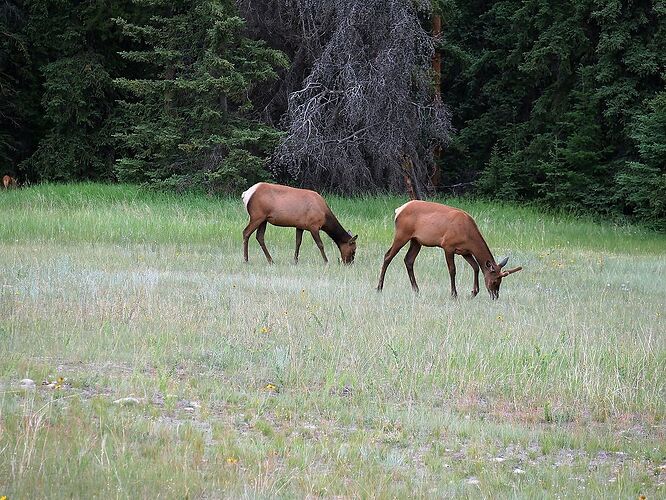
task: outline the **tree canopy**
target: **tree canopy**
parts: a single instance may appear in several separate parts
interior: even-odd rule
[[[666,230],[666,8],[661,1],[623,2],[616,0],[501,0],[497,2],[430,0],[122,0],[117,2],[61,0],[5,0],[0,3],[0,172],[18,176],[20,181],[123,180],[169,189],[196,189],[213,193],[239,190],[262,178],[344,193],[404,191],[406,174],[421,193],[462,192],[494,199],[535,202],[556,208],[636,220]],[[437,97],[431,59],[436,49],[442,54],[441,100]],[[432,15],[442,16],[442,35],[431,37]]]

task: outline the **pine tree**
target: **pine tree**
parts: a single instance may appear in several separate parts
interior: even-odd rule
[[[23,152],[22,137],[22,128],[25,123],[25,115],[21,103],[20,84],[29,55],[22,32],[22,26],[24,22],[24,13],[19,3],[11,1],[2,1],[0,5],[0,176],[8,173],[16,175],[18,159]]]
[[[127,98],[121,103],[123,109],[119,128],[115,135],[123,154],[117,162],[116,171],[120,179],[179,189],[205,189],[209,192],[238,189],[266,177],[265,157],[275,144],[279,136],[278,131],[251,118],[252,104],[247,96],[253,86],[276,77],[276,68],[286,65],[287,61],[280,52],[269,48],[262,42],[252,41],[243,35],[244,22],[235,12],[231,1],[217,0],[199,0],[171,1],[137,0],[137,4],[154,13],[144,25],[120,18],[115,21],[139,49],[121,52],[122,57],[145,68],[142,78],[116,78],[115,83]]]
[[[449,173],[448,183],[475,181],[476,192],[495,198],[538,201],[557,208],[592,211],[599,213],[636,215],[642,219],[661,210],[653,203],[647,204],[647,190],[641,190],[641,201],[629,195],[629,186],[639,170],[653,179],[656,187],[660,167],[654,162],[644,161],[640,148],[656,139],[647,137],[659,127],[647,127],[645,119],[655,124],[659,115],[654,98],[664,87],[666,60],[666,11],[660,2],[633,2],[585,0],[504,0],[491,3],[441,0],[445,15],[443,42],[444,57],[443,98],[451,105],[454,124],[460,131],[442,160]]]
[[[30,143],[31,155],[20,164],[24,174],[28,179],[68,181],[86,179],[107,179],[112,177],[113,155],[112,134],[116,95],[112,82],[111,74],[125,69],[124,64],[117,54],[120,49],[119,33],[111,22],[111,17],[131,10],[130,0],[82,2],[75,0],[28,0],[24,2],[26,19],[23,33],[30,56],[23,82],[24,108],[29,117],[24,136]]]
[[[639,152],[639,160],[627,162],[623,169],[618,173],[616,180],[619,187],[619,198],[624,205],[624,209],[638,216],[643,221],[648,223],[661,230],[666,230],[666,92],[661,92],[646,103],[648,112],[637,117],[631,125],[631,136],[634,141]]]

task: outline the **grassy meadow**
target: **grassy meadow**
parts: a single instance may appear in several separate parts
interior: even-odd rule
[[[457,257],[459,300],[450,299],[448,274],[442,250],[423,248],[414,268],[422,293],[413,295],[400,253],[389,267],[383,294],[375,291],[383,254],[393,239],[393,210],[406,200],[396,197],[328,199],[343,226],[359,234],[357,260],[352,266],[338,265],[335,245],[323,234],[330,264],[325,266],[309,234],[305,233],[298,266],[293,264],[294,230],[269,226],[265,241],[277,263],[268,265],[254,237],[250,241],[250,263],[243,263],[241,233],[248,219],[240,199],[153,193],[130,186],[80,185],[45,185],[0,193],[0,495],[9,499],[55,497],[104,498],[337,497],[530,497],[650,498],[666,496],[666,237],[634,226],[605,225],[564,215],[547,215],[531,208],[461,200],[441,200],[472,213],[496,258],[510,253],[509,266],[522,265],[524,270],[503,280],[499,301],[491,301],[485,288],[471,301],[472,269]],[[19,386],[24,377],[36,381],[34,390]]]

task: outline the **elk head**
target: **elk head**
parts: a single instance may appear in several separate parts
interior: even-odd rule
[[[499,298],[499,292],[502,278],[519,271],[522,270],[522,267],[518,267],[504,271],[501,269],[507,264],[509,257],[507,256],[498,263],[496,264],[489,260],[485,264],[486,269],[484,273],[485,283],[487,289],[492,299],[495,300]]]
[[[353,263],[355,255],[356,249],[356,242],[358,235],[355,235],[346,242],[339,243],[339,248],[341,255],[341,259],[344,264],[349,264]],[[351,234],[348,235],[351,236]]]

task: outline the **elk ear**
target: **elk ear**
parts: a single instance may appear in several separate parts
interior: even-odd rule
[[[498,266],[500,269],[504,267],[507,263],[509,259],[509,256],[506,256],[505,258],[501,260],[498,264]]]
[[[356,235],[352,237],[349,241],[349,243],[355,243],[358,237],[358,235]]]

